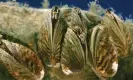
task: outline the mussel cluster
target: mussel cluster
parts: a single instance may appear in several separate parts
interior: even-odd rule
[[[78,8],[59,8],[56,6],[51,9],[38,10],[34,9],[34,10],[30,9],[11,6],[4,5],[0,5],[0,32],[1,36],[0,41],[0,60],[1,64],[5,66],[8,71],[15,79],[20,80],[41,80],[49,75],[51,80],[95,80],[99,79],[106,80],[111,77],[115,75],[118,69],[118,65],[119,59],[128,56],[129,51],[131,47],[132,41],[131,35],[129,29],[126,25],[124,21],[119,18],[113,11],[108,10],[107,9],[103,17],[92,12],[81,10]]]

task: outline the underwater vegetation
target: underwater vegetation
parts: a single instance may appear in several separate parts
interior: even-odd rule
[[[82,10],[80,8],[64,6],[58,6],[60,7],[55,6],[52,8],[46,8],[50,5],[47,0],[45,0],[45,3],[42,3],[44,8],[39,9],[30,7],[26,4],[20,4],[14,1],[12,2],[1,2],[0,5],[0,79],[3,80],[63,80],[122,80],[133,80],[133,52],[132,54],[133,49],[132,45],[133,35],[133,24],[131,19],[123,20],[116,14],[112,11],[108,9],[103,9],[100,5],[95,2],[90,2],[88,11]]]

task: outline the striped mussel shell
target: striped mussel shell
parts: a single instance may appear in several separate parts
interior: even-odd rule
[[[127,28],[122,20],[118,18],[118,16],[112,12],[108,13],[108,11],[103,18],[103,19],[100,24],[99,24],[92,29],[91,37],[89,41],[89,47],[90,52],[88,57],[90,61],[90,65],[91,65],[93,70],[96,74],[98,76],[102,79],[107,79],[109,77],[113,77],[116,73],[118,69],[118,58],[124,57],[128,55],[128,52],[130,48],[131,42],[132,42],[131,39],[130,33],[128,28]]]
[[[37,56],[35,52],[34,52],[28,48],[16,43],[11,42],[6,40],[2,40],[2,44],[0,46],[0,57],[1,55],[0,59],[1,63],[2,64],[6,67],[9,72],[15,79],[20,80],[42,80],[43,76],[44,78],[45,71],[44,73],[44,68],[42,63],[38,56]]]

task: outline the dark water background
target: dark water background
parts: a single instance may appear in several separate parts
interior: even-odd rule
[[[119,13],[124,17],[130,17],[128,16],[132,17],[133,11],[132,7],[133,9],[133,0],[98,0],[99,3],[102,7],[107,8],[111,7],[117,12],[115,13]],[[82,9],[88,10],[86,9],[88,9],[88,5],[87,4],[91,1],[95,1],[93,0],[49,0],[50,4],[50,8],[51,7],[55,5],[65,5],[66,4],[70,6],[76,6],[81,8]],[[25,2],[29,4],[30,6],[40,8],[41,6],[41,2],[43,2],[43,0],[16,0],[21,3],[25,3]],[[8,1],[6,0],[0,0],[1,1]]]

